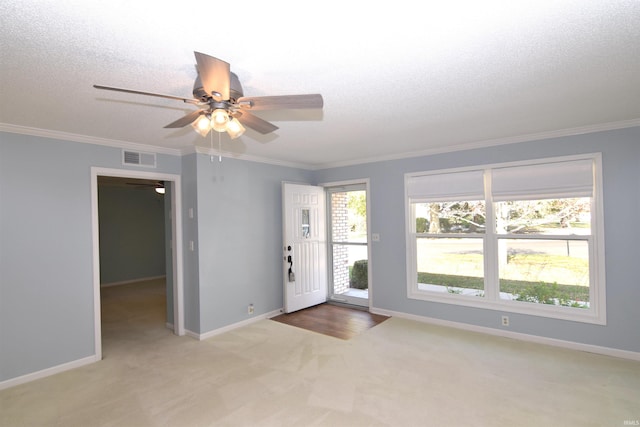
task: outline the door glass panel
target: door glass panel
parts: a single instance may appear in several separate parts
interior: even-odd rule
[[[334,294],[340,295],[344,294],[363,297],[368,297],[368,270],[367,247],[359,245],[358,246],[345,244],[332,244]]]
[[[303,238],[309,238],[311,230],[310,229],[310,213],[309,209],[302,209],[302,220],[301,222],[302,226],[302,230],[301,230]]]
[[[333,295],[335,299],[356,304],[366,305],[368,301],[368,258],[367,235],[366,202],[366,190],[355,188],[351,190],[337,191],[330,190],[331,254],[332,258],[333,288]]]
[[[355,242],[364,243],[367,241],[366,206],[366,192],[362,190],[360,191],[350,191],[331,193],[331,200],[332,241],[337,242]]]

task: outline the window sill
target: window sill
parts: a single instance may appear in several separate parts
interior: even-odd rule
[[[478,296],[455,294],[446,294],[439,292],[434,292],[419,290],[414,286],[410,286],[408,290],[408,298],[418,300],[485,309],[503,312],[516,313],[536,316],[557,319],[601,325],[606,325],[606,316],[603,310],[598,310],[593,306],[587,309],[553,305],[532,303],[509,300],[493,300]]]

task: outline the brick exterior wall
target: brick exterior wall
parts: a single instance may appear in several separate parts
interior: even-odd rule
[[[349,233],[347,199],[347,193],[333,193],[331,196],[332,210],[332,225],[333,241],[347,241]],[[348,247],[341,245],[334,245],[333,250],[333,272],[334,294],[340,294],[345,292],[350,288],[348,257]]]

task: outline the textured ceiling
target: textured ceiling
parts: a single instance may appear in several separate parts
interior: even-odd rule
[[[288,110],[255,113],[281,128],[265,136],[249,130],[236,141],[222,135],[221,143],[225,154],[313,168],[526,140],[531,138],[640,124],[640,1],[592,0],[564,1],[484,1],[304,2],[298,1],[238,2],[188,1],[177,2],[65,0],[0,1],[0,130],[53,136],[89,142],[144,144],[184,152],[218,145],[219,140],[199,137],[190,127],[176,130],[162,128],[195,108],[177,101],[93,89],[93,83],[189,97],[196,74],[194,50],[228,61],[241,80],[246,96],[322,93],[325,105],[322,110]]]

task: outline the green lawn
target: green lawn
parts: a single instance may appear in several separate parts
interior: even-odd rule
[[[533,302],[548,303],[554,298],[558,299],[562,302],[571,301],[580,301],[585,302],[589,301],[589,288],[584,286],[572,285],[563,285],[554,283],[542,282],[536,282],[517,280],[506,280],[504,279],[500,281],[500,291],[515,295],[519,295],[522,300]],[[483,278],[466,276],[430,273],[418,272],[418,283],[431,284],[439,285],[449,287],[455,287],[480,290],[484,289],[484,283]]]

